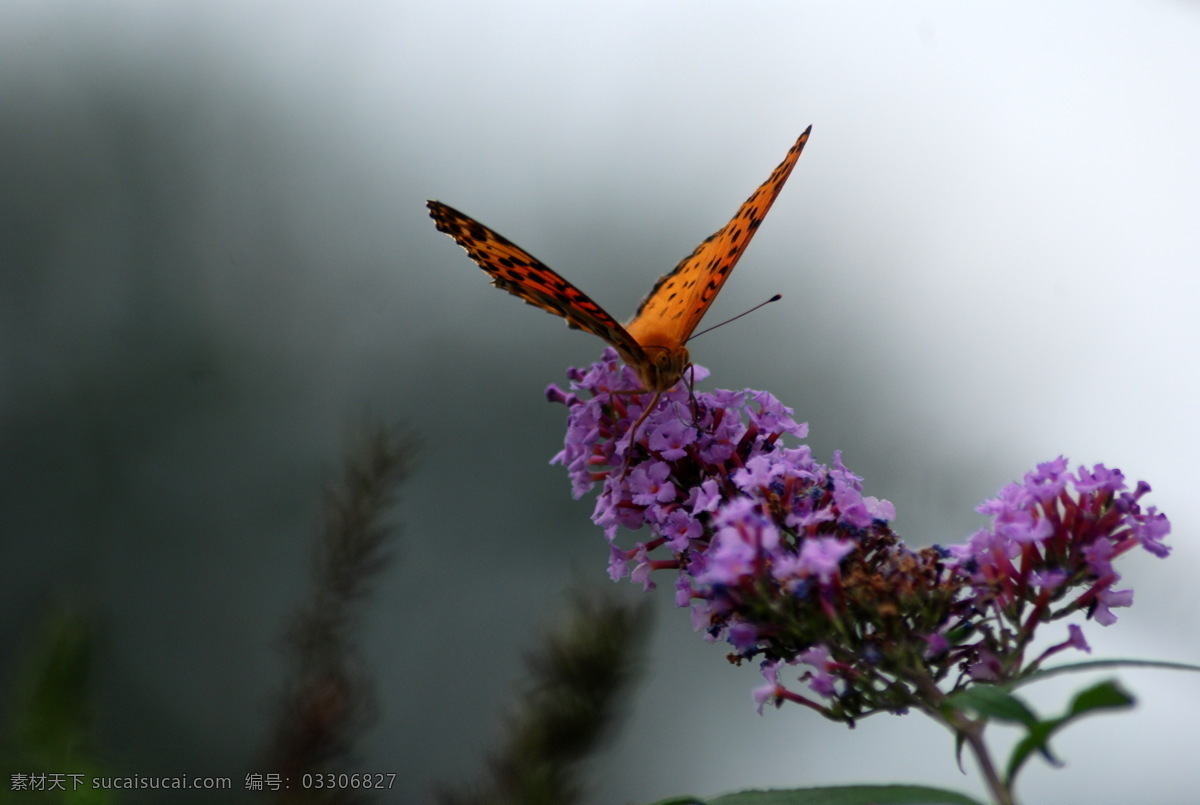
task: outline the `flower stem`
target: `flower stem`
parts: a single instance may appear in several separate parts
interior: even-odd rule
[[[980,771],[996,805],[1016,805],[1016,801],[1011,790],[999,774],[992,760],[983,736],[986,722],[981,719],[977,720],[968,718],[958,711],[944,711],[934,717],[944,723],[967,744],[975,758]]]
[[[961,733],[973,753],[994,800],[999,805],[1015,805],[1015,800],[1012,793],[999,775],[991,760],[990,755],[982,734],[984,726],[983,722],[973,721],[970,729]]]
[[[961,711],[945,706],[945,695],[929,677],[919,674],[913,681],[924,699],[923,711],[946,726],[969,746],[994,802],[998,805],[1016,805],[1016,801],[1010,788],[997,771],[983,737],[987,722],[983,719],[971,719]]]

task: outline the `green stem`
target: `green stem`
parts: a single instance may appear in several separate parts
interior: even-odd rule
[[[957,736],[961,736],[973,754],[980,771],[996,805],[1017,805],[1011,790],[998,772],[992,760],[983,736],[986,725],[985,719],[970,719],[960,711],[944,706],[945,695],[930,678],[922,676],[914,680],[926,705],[925,712],[948,727]]]
[[[1015,805],[1015,800],[1011,791],[1000,776],[991,760],[989,751],[983,739],[984,721],[969,721],[969,726],[960,732],[973,754],[995,802],[999,805]]]

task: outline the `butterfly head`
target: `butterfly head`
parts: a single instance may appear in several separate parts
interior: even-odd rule
[[[640,360],[630,362],[637,373],[645,391],[662,392],[671,389],[679,381],[690,362],[689,354],[686,348],[681,346],[643,345],[644,357]]]

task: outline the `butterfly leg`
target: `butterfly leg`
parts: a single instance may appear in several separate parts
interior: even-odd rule
[[[698,428],[700,420],[700,413],[699,406],[694,393],[694,365],[690,361],[685,370],[687,378],[686,384],[689,392],[689,402],[692,415],[693,425]]]
[[[629,441],[620,477],[623,479],[628,473],[630,459],[636,444],[636,435],[639,428],[656,407],[662,395],[662,391],[657,391],[654,395],[651,401],[631,427],[629,433]]]

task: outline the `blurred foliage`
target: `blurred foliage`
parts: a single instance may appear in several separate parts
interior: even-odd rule
[[[578,765],[602,747],[605,738],[610,737],[642,665],[650,613],[648,604],[628,605],[600,596],[592,598],[578,597],[564,626],[546,638],[538,651],[526,660],[529,688],[509,714],[501,748],[491,756],[487,779],[456,792],[445,791],[440,798],[443,805],[570,805],[585,800],[586,788]]]
[[[288,632],[291,666],[279,704],[272,744],[266,754],[266,767],[292,783],[275,796],[278,803],[353,803],[370,801],[369,790],[307,789],[297,784],[307,775],[356,773],[356,745],[376,712],[370,680],[358,651],[361,605],[371,591],[369,584],[386,565],[397,529],[387,519],[414,461],[412,444],[382,423],[370,422],[363,427],[359,442],[347,450],[339,477],[326,487],[320,529],[314,544],[313,579],[310,598],[301,605]]]
[[[60,604],[47,618],[19,672],[9,706],[9,721],[5,728],[3,754],[0,758],[0,771],[4,778],[0,790],[0,801],[33,805],[99,805],[116,801],[110,791],[95,789],[84,783],[75,788],[71,778],[62,779],[62,789],[13,791],[14,775],[81,775],[84,781],[106,773],[95,751],[93,729],[92,678],[96,639],[94,622],[82,612]]]

